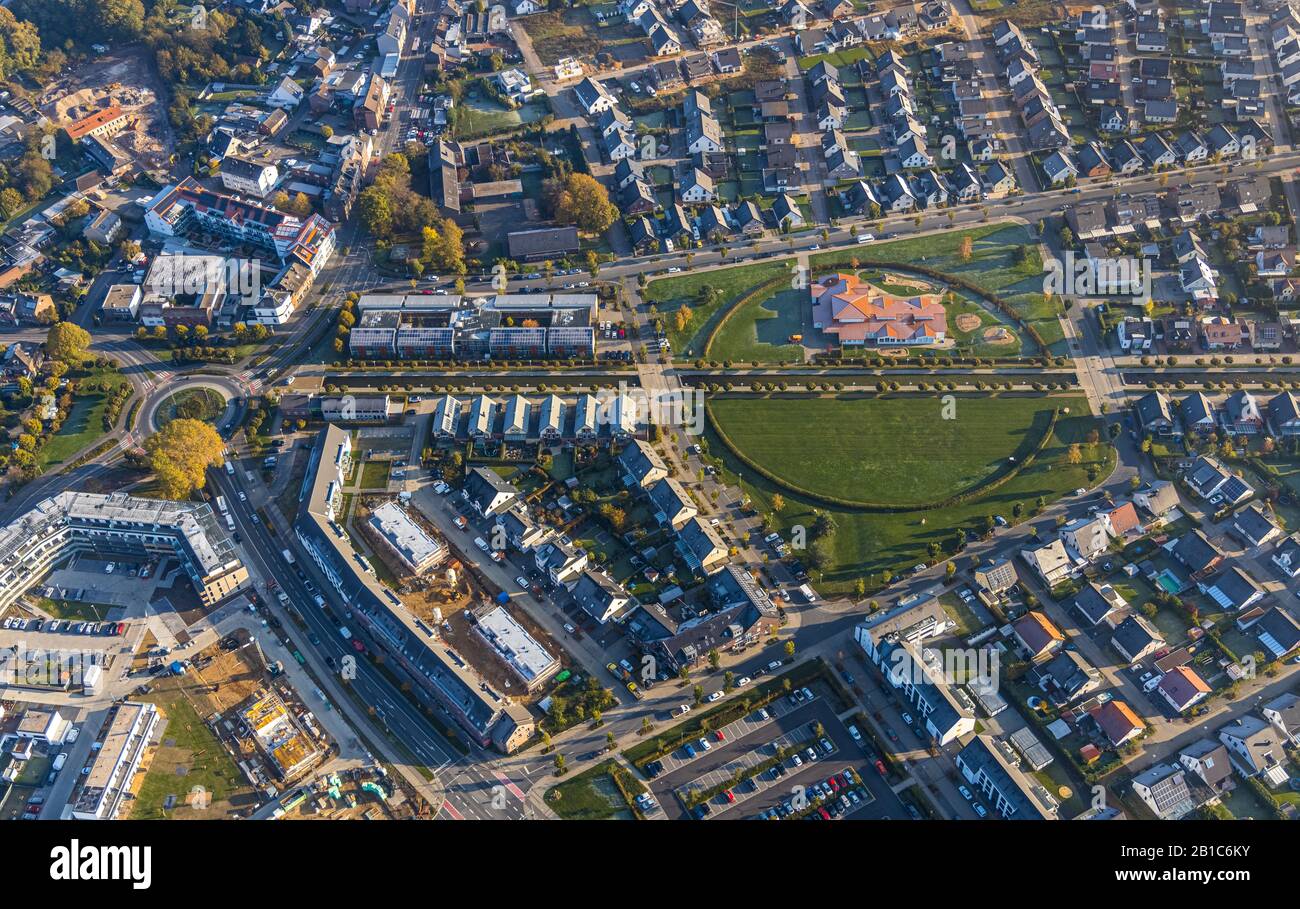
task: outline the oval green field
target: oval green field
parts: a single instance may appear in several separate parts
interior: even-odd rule
[[[876,398],[712,398],[709,406],[719,427],[745,456],[797,488],[832,497],[891,505],[926,505],[977,487],[1010,465],[1007,458],[1027,456],[1046,430],[1056,403],[1041,397],[957,397],[952,402],[951,419],[945,419],[944,399],[937,397]]]

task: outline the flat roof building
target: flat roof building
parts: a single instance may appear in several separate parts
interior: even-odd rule
[[[389,501],[377,508],[371,513],[369,524],[379,537],[386,543],[389,550],[410,573],[418,575],[438,565],[446,556],[446,547],[439,541],[433,538],[396,503]]]
[[[81,820],[111,820],[116,817],[138,771],[158,721],[158,709],[151,703],[125,702],[117,706],[109,722],[100,748],[94,755],[72,804],[72,817]]]
[[[303,483],[302,502],[294,523],[296,537],[327,579],[333,595],[342,599],[351,609],[354,621],[363,626],[390,659],[389,666],[417,682],[417,694],[433,697],[480,746],[492,744],[509,751],[530,738],[533,726],[507,697],[495,691],[438,637],[437,631],[410,612],[400,598],[363,568],[345,530],[337,520],[344,484],[352,463],[352,446],[349,432],[332,424],[319,433]]]
[[[492,648],[497,655],[520,679],[528,690],[534,690],[559,671],[560,665],[558,658],[545,649],[504,607],[498,606],[486,614],[477,618],[476,630]]]
[[[0,607],[6,606],[41,579],[59,559],[76,551],[90,550],[101,556],[139,557],[149,555],[169,555],[179,560],[204,605],[213,605],[246,585],[250,577],[231,541],[208,505],[131,497],[120,492],[107,495],[81,492],[66,492],[42,501],[0,531]]]

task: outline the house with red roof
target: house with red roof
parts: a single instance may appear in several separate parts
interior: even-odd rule
[[[1124,701],[1113,699],[1088,712],[1112,746],[1117,747],[1141,734],[1145,729],[1145,724]]]
[[[1140,535],[1144,529],[1133,502],[1126,502],[1106,513],[1112,533],[1117,537],[1124,538],[1130,535]]]
[[[900,297],[889,294],[851,274],[836,273],[822,279],[810,287],[814,327],[836,337],[843,346],[899,346],[940,344],[946,337],[946,312],[937,294],[923,294],[912,297]]]
[[[1183,665],[1172,669],[1162,677],[1156,689],[1177,713],[1181,713],[1208,697],[1211,692],[1210,686],[1190,667]]]
[[[1013,623],[1012,628],[1015,638],[1028,653],[1032,661],[1039,662],[1049,657],[1065,643],[1065,636],[1042,612],[1030,611]]]

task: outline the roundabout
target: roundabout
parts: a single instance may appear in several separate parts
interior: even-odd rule
[[[242,409],[243,390],[236,379],[222,376],[197,376],[191,378],[179,377],[166,385],[152,389],[144,401],[136,425],[144,435],[155,432],[177,417],[186,416],[213,424],[224,436],[237,422]]]

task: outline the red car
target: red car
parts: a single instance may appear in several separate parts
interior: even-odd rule
[[[359,653],[365,653],[365,646],[361,641],[357,639],[353,639],[352,644],[355,650]]]
[[[818,809],[818,812],[823,820],[831,820],[831,814],[823,807]]]
[[[725,741],[725,733],[721,730],[717,730],[715,733],[715,740],[720,742]]]
[[[832,791],[838,792],[841,786],[840,782],[836,777],[832,776],[827,779],[827,784],[831,787]]]
[[[885,766],[881,760],[877,759],[875,762],[875,767],[882,777],[886,776],[887,774]]]
[[[728,789],[723,793],[728,803],[735,803],[735,796],[732,790]]]

